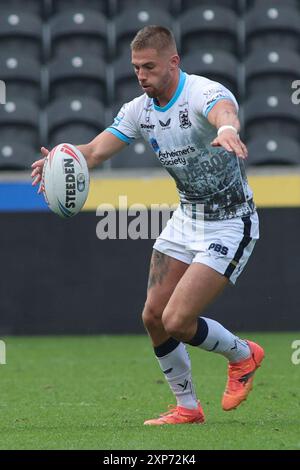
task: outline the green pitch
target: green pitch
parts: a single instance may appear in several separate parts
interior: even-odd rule
[[[255,378],[254,388],[247,401],[233,412],[223,412],[220,403],[226,380],[226,361],[223,357],[190,347],[196,388],[207,417],[207,423],[203,425],[148,427],[143,426],[144,419],[153,417],[167,410],[168,403],[174,403],[173,398],[155,359],[148,338],[143,336],[41,337],[21,337],[5,338],[7,365],[0,365],[0,449],[145,449],[149,450],[244,449],[300,449],[300,433],[299,429],[300,409],[299,393],[300,365],[293,365],[291,358],[293,351],[291,344],[296,339],[300,339],[300,333],[278,334],[253,334],[245,336],[261,343],[266,350],[266,357]]]

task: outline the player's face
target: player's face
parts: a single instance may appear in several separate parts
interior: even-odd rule
[[[171,84],[174,76],[174,72],[177,68],[178,64],[177,55],[171,55],[169,52],[161,53],[154,49],[142,49],[144,50],[132,51],[132,63],[139,83],[143,90],[149,97],[154,98],[161,96],[167,91]]]

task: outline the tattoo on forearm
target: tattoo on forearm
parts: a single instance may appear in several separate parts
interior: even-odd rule
[[[162,253],[155,250],[153,250],[153,252],[150,265],[150,270],[148,284],[148,290],[157,284],[161,284],[163,280],[169,269],[169,257],[166,255]]]

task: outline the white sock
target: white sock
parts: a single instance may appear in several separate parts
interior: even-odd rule
[[[162,357],[157,357],[159,364],[172,391],[176,397],[177,405],[180,406],[191,409],[195,409],[198,405],[192,380],[191,373],[191,361],[185,346],[183,343],[179,343],[177,347],[167,354]]]
[[[207,351],[218,353],[224,356],[231,362],[237,362],[241,361],[250,357],[251,353],[250,349],[246,341],[240,339],[240,338],[233,334],[216,321],[205,317],[200,318],[206,322],[208,328],[208,332],[206,337],[202,343],[198,345],[198,347]]]

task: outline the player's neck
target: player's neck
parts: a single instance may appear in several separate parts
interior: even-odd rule
[[[174,78],[170,84],[170,86],[166,89],[162,95],[156,98],[157,104],[159,107],[163,107],[167,105],[171,100],[175,93],[179,83],[180,75],[180,71],[178,68],[178,72],[174,75]]]

